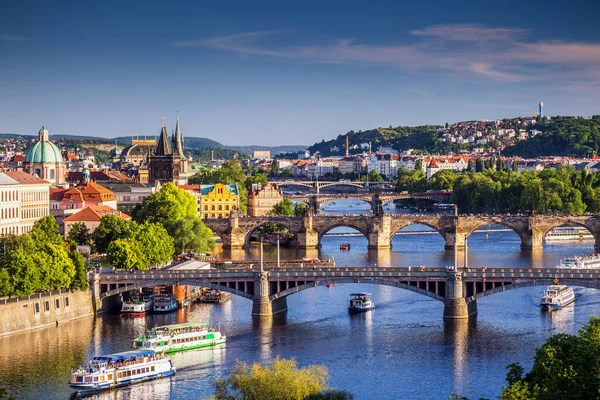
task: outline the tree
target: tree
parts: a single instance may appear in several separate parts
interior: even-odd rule
[[[56,220],[53,216],[47,216],[36,221],[30,234],[37,247],[43,246],[48,243],[59,244],[63,242],[62,238],[59,232],[59,227]]]
[[[44,261],[42,277],[44,281],[43,287],[47,289],[58,289],[71,287],[72,281],[75,274],[75,267],[67,249],[66,244],[62,243],[58,244],[51,243],[47,243],[45,249],[46,258]]]
[[[8,294],[19,296],[28,296],[32,294],[40,288],[40,271],[36,262],[31,254],[20,248],[18,248],[10,253],[7,258],[8,268],[6,268],[6,272],[10,277],[10,281],[4,291],[10,290]]]
[[[554,399],[597,399],[600,388],[600,318],[592,317],[586,326],[582,327],[579,332],[579,336],[563,334],[557,334],[548,339],[545,344],[536,350],[534,361],[531,371],[523,376],[523,368],[517,363],[508,366],[509,371],[506,378],[508,386],[504,387],[500,398],[506,400],[529,399],[549,400]]]
[[[68,241],[76,243],[78,245],[90,245],[92,236],[89,230],[85,224],[81,222],[77,222],[71,226],[67,237]]]
[[[77,250],[73,249],[70,252],[70,257],[73,264],[75,272],[71,284],[71,288],[78,290],[88,290],[88,283],[86,278],[86,274],[85,259]]]
[[[252,185],[257,184],[267,185],[268,184],[268,180],[266,175],[262,174],[259,174],[261,173],[250,176],[247,177],[245,183],[246,188],[249,190],[252,188]]]
[[[196,198],[191,194],[169,182],[163,185],[159,191],[151,195],[143,201],[141,206],[134,215],[134,220],[140,224],[146,221],[158,223],[165,226],[174,221],[184,218],[192,218],[196,216]]]
[[[474,172],[473,169],[473,161],[470,159],[469,159],[466,170],[466,172]]]
[[[144,260],[144,269],[149,266],[157,266],[162,265],[170,261],[175,253],[174,242],[173,238],[169,235],[167,231],[162,225],[153,223],[145,222],[139,226],[134,237],[137,245],[142,249],[141,253]]]
[[[484,162],[481,158],[477,158],[479,159],[476,159],[475,168],[475,172],[483,172],[485,168],[484,167]]]
[[[96,250],[100,253],[106,253],[107,249],[111,242],[118,239],[124,239],[132,237],[136,229],[135,224],[131,222],[111,214],[103,216],[99,225],[93,233],[92,236]]]
[[[289,216],[294,215],[294,203],[290,200],[286,198],[284,198],[284,199],[274,205],[271,211],[269,211],[269,215],[280,216]]]
[[[111,242],[107,249],[106,256],[107,261],[113,265],[116,269],[145,269],[144,258],[136,242],[130,239],[116,239],[115,241]]]
[[[308,207],[306,204],[302,203],[297,203],[294,209],[294,216],[302,217],[306,215],[308,212]]]
[[[379,174],[379,172],[375,170],[371,170],[368,174],[368,181],[371,182],[381,182],[383,181],[383,177]]]
[[[167,230],[169,234],[174,240],[175,253],[180,254],[188,250],[194,250],[198,252],[202,252],[213,251],[215,243],[212,237],[212,232],[198,217],[178,220],[168,225]]]
[[[256,363],[250,366],[243,362],[238,361],[234,367],[229,378],[224,380],[216,379],[215,384],[215,393],[214,400],[231,400],[235,399],[252,400],[303,400],[308,398],[313,399],[349,399],[353,397],[309,397],[318,395],[327,396],[327,389],[328,374],[326,368],[321,366],[309,366],[305,368],[298,368],[295,359],[288,360],[277,358],[268,367]]]
[[[277,159],[273,159],[271,163],[269,171],[269,175],[273,177],[279,176],[280,172],[280,169],[279,162]]]

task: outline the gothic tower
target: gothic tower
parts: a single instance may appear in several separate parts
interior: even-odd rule
[[[177,117],[176,129],[170,141],[168,135],[166,125],[166,121],[163,117],[163,125],[154,155],[149,156],[148,160],[149,170],[149,182],[153,183],[157,181],[161,183],[172,182],[178,185],[183,185],[187,183],[187,161],[183,153],[183,142],[179,124],[179,120]]]

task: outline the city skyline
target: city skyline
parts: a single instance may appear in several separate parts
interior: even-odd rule
[[[43,121],[52,134],[99,136],[158,136],[165,115],[173,125],[177,109],[180,114],[185,137],[206,137],[228,145],[254,145],[310,144],[351,131],[391,125],[441,124],[476,119],[491,119],[532,115],[544,100],[544,115],[596,115],[600,82],[600,36],[589,17],[599,5],[576,2],[546,8],[543,2],[496,1],[483,4],[469,1],[456,6],[433,0],[425,5],[405,4],[401,10],[394,2],[380,2],[376,6],[329,2],[325,5],[309,2],[299,6],[266,2],[230,5],[187,3],[171,8],[158,8],[157,3],[131,4],[27,3],[11,4],[0,18],[0,53],[5,61],[0,66],[0,131],[34,135]]]

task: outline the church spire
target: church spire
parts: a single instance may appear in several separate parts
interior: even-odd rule
[[[155,153],[156,156],[163,156],[172,154],[171,147],[169,143],[168,133],[166,127],[166,120],[164,117],[162,120],[163,124],[161,132]]]
[[[179,122],[179,116],[177,111],[177,118],[175,132],[173,139],[173,151],[174,155],[177,155],[184,159],[183,148],[183,141],[180,129]]]

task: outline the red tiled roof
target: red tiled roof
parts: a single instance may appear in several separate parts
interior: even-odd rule
[[[107,206],[89,206],[76,213],[64,219],[64,221],[73,222],[83,222],[100,221],[103,216],[110,215],[114,215],[119,218],[130,220],[131,218],[130,216],[122,212]]]
[[[4,173],[8,176],[21,184],[48,184],[50,183],[40,178],[22,171],[5,171]]]

